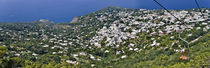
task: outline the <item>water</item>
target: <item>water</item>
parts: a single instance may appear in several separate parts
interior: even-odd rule
[[[109,6],[116,6],[128,8],[145,9],[159,9],[160,7],[155,3],[151,0],[0,0],[0,22],[22,22],[35,21],[41,19],[48,19],[55,22],[69,22],[74,18],[72,17],[85,15],[96,11],[106,7]],[[171,9],[186,9],[197,8],[195,4],[194,0],[159,0],[160,2],[168,8]],[[210,0],[198,0],[201,6],[206,8],[210,8]]]

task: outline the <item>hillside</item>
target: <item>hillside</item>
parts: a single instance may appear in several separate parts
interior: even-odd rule
[[[181,22],[176,20],[176,19],[164,10],[131,9],[126,8],[114,7],[108,7],[93,13],[83,16],[77,17],[77,21],[74,21],[74,23],[58,23],[56,24],[47,20],[43,20],[31,22],[17,23],[0,23],[0,64],[0,68],[22,67],[31,68],[67,68],[71,67],[88,68],[92,67],[99,68],[149,68],[188,68],[193,67],[197,68],[204,67],[209,67],[210,65],[210,17],[209,19],[210,9],[204,9],[204,17],[197,9],[185,10],[171,10],[174,15],[182,20]],[[179,39],[179,32],[181,33],[181,37],[190,43],[190,60],[181,60],[182,53],[187,51],[187,44],[183,41]]]

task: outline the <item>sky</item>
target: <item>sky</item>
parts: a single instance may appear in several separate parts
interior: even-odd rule
[[[24,22],[33,21],[41,19],[48,19],[55,22],[70,22],[72,18],[76,16],[80,16],[88,14],[96,11],[109,6],[115,6],[127,8],[144,9],[158,9],[162,8],[160,7],[152,0],[0,0],[0,22]],[[197,8],[196,4],[195,4],[194,0],[158,0],[159,2],[169,9],[188,9]],[[198,0],[199,3],[201,7],[210,8],[210,0]]]

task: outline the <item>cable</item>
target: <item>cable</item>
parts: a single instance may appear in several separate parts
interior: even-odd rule
[[[154,1],[160,6],[164,9],[171,15],[175,18],[177,18],[175,19],[181,22],[184,22],[182,21],[173,14],[170,12],[172,11],[170,11],[161,4],[156,0],[152,0]],[[188,29],[189,27],[184,23],[183,25],[187,27]]]
[[[197,0],[195,0],[195,2],[197,6],[203,17],[204,17],[202,10]]]
[[[165,9],[169,14],[176,18],[177,20],[181,22],[184,22],[181,20],[174,15],[166,8],[156,0],[152,0],[157,3],[159,6],[161,6],[162,8]],[[183,39],[183,38],[182,39],[180,35],[181,35],[179,31],[179,37],[182,41],[184,41],[185,43],[187,43],[187,48],[188,48],[188,58],[190,56],[190,53],[189,53],[190,52],[190,49],[189,49],[189,42]],[[200,8],[200,6],[197,0],[195,0],[195,3],[196,3],[197,7],[199,8],[199,10],[201,13],[203,18],[204,17],[204,15],[201,8]],[[184,24],[185,26],[188,27],[185,25],[185,23]],[[189,58],[188,59],[189,59]]]
[[[169,13],[171,14],[169,15],[171,15],[177,19],[179,21],[180,21],[179,18],[178,18],[174,15],[166,8],[162,5],[156,0],[152,0],[154,1],[160,6],[164,9]]]
[[[155,2],[169,13],[179,21],[182,22],[184,21],[182,21],[174,15],[166,8],[156,0],[152,0]],[[181,34],[179,31],[179,39],[180,39],[186,43],[187,43],[188,53],[188,61],[189,59],[190,53],[189,42],[185,40],[180,36]],[[184,24],[187,28],[189,26],[185,25],[185,22]]]

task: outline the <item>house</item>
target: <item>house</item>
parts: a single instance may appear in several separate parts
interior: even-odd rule
[[[15,56],[19,57],[21,55],[19,54],[15,54]]]
[[[125,55],[121,56],[121,59],[123,59],[127,57],[128,56]]]
[[[76,61],[66,60],[66,62],[72,64],[77,65],[79,63]]]
[[[42,47],[49,47],[49,45],[45,45]]]
[[[31,54],[34,56],[38,56],[39,55],[35,53]]]

